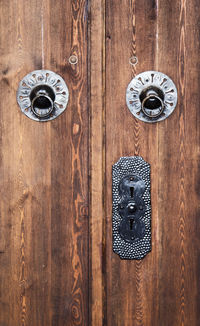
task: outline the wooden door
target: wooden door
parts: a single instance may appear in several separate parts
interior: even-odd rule
[[[91,0],[31,0],[1,0],[0,6],[0,192],[0,326],[70,326],[74,325],[111,326],[200,326],[199,209],[199,144],[200,136],[199,99],[200,77],[199,54],[200,50],[199,5],[198,0],[150,0]],[[151,166],[152,250],[143,260],[121,260],[112,250],[112,186],[111,167],[121,156],[141,155]],[[20,80],[28,73],[37,69],[49,69],[61,75],[67,83],[69,90],[69,103],[65,112],[54,121],[42,123],[31,120],[21,113],[16,101],[16,93]],[[161,71],[173,79],[178,89],[178,104],[172,115],[162,123],[146,124],[133,117],[126,106],[125,95],[127,85],[136,74],[149,70]],[[72,66],[68,60],[71,55],[77,55],[78,63]],[[137,55],[138,65],[131,66],[128,59]]]

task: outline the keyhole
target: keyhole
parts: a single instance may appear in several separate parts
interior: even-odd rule
[[[133,197],[134,191],[134,187],[130,187],[130,195],[132,199]]]
[[[130,219],[130,230],[133,230],[134,219]]]

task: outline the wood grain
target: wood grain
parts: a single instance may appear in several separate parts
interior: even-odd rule
[[[23,1],[2,1],[0,5],[1,27],[1,73],[0,84],[2,97],[1,106],[1,165],[0,169],[1,179],[1,212],[0,225],[1,235],[0,262],[1,266],[0,279],[0,326],[31,325],[88,325],[88,319],[88,127],[87,92],[87,2],[83,1]],[[70,93],[70,102],[64,114],[50,123],[36,123],[28,119],[20,111],[16,103],[16,92],[20,79],[30,71],[43,68],[53,70],[64,78],[68,85]],[[78,64],[72,67],[67,60],[72,53],[78,55]]]
[[[200,18],[199,1],[137,0],[74,0],[70,1],[60,0],[7,0],[0,3],[0,195],[0,326],[87,326],[199,326],[200,314],[199,211],[199,176],[200,124],[199,111],[200,67],[199,63],[200,41],[199,22]],[[141,261],[122,261],[112,250],[112,191],[111,168],[120,156],[141,155],[151,166],[152,238],[152,251]],[[52,70],[64,77],[71,94],[66,112],[50,123],[38,123],[30,120],[21,113],[16,102],[16,92],[20,79],[30,71],[44,68]],[[178,104],[173,114],[166,120],[157,124],[146,124],[134,118],[126,107],[125,94],[127,85],[136,74],[148,70],[158,70],[173,78],[178,90]],[[72,66],[67,59],[73,54],[78,57],[78,63]],[[139,59],[135,67],[129,64],[129,58],[134,55]]]
[[[160,24],[159,35],[159,66],[173,78],[178,88],[178,105],[174,114],[164,122],[163,126],[159,126],[159,142],[164,145],[159,147],[159,165],[160,169],[159,188],[160,192],[159,205],[159,210],[162,221],[160,225],[162,234],[161,242],[162,254],[166,255],[160,266],[160,277],[159,287],[160,291],[159,298],[159,316],[163,321],[163,325],[199,325],[199,310],[198,287],[197,283],[199,278],[198,260],[199,236],[199,228],[196,223],[199,215],[199,187],[198,183],[199,149],[199,104],[198,95],[200,70],[198,62],[199,44],[199,32],[197,28],[200,13],[196,11],[197,2],[193,0],[190,4],[185,1],[175,1],[173,7],[166,1],[159,11],[159,23],[163,20],[165,14],[166,25]],[[164,61],[162,53],[168,53]],[[166,305],[171,313],[167,313]]]
[[[107,2],[106,14],[107,18],[106,34],[110,36],[107,41],[106,84],[106,174],[107,186],[106,190],[107,216],[108,225],[107,234],[107,264],[108,268],[107,275],[107,290],[108,312],[107,317],[108,325],[156,325],[157,315],[156,311],[151,315],[152,308],[156,306],[158,302],[158,293],[156,292],[152,295],[153,284],[157,283],[157,277],[158,272],[157,261],[158,250],[157,243],[158,232],[156,226],[158,219],[157,205],[158,199],[158,181],[157,168],[158,138],[157,125],[147,125],[134,118],[130,113],[125,104],[125,97],[126,87],[135,74],[146,70],[157,69],[156,62],[156,51],[157,9],[153,1],[141,1],[137,2],[131,1],[123,1],[119,7],[114,1]],[[117,255],[112,252],[112,197],[111,166],[122,156],[130,156],[133,155],[140,155],[152,165],[152,198],[153,215],[152,226],[153,250],[143,261],[122,261]],[[132,67],[129,63],[129,58],[134,55],[138,56],[138,66]]]
[[[106,27],[107,38],[106,55],[106,197],[106,214],[108,223],[107,234],[107,325],[155,325],[169,326],[199,325],[199,302],[197,284],[199,277],[198,252],[199,243],[198,236],[199,231],[197,227],[199,200],[197,191],[198,187],[199,143],[199,117],[197,117],[199,104],[197,92],[199,85],[199,66],[198,62],[199,40],[197,30],[199,15],[195,15],[196,1],[189,2],[183,1],[172,2],[164,1],[121,1],[120,6],[114,1],[107,2],[106,11],[107,22]],[[143,261],[122,261],[112,251],[112,226],[111,165],[117,161],[119,156],[140,155],[151,164],[152,230],[152,251]],[[179,102],[175,112],[166,120],[162,123],[151,125],[142,123],[132,117],[125,104],[125,91],[128,83],[135,74],[146,70],[158,70],[167,74],[174,80],[178,88]],[[127,64],[130,56],[135,54],[138,59],[138,65],[132,68]]]
[[[105,172],[105,150],[104,146],[105,116],[105,1],[99,0],[91,1],[90,36],[90,173],[91,177],[90,190],[90,303],[90,324],[93,325],[100,326],[106,324],[105,317],[106,303],[105,280],[104,273],[106,269],[105,259],[106,255],[105,248],[105,217],[104,206],[105,196],[104,192]]]
[[[51,66],[52,70],[60,72],[69,86],[70,100],[66,115],[53,121],[51,132],[51,181],[52,207],[51,212],[52,216],[51,223],[51,253],[52,259],[51,266],[51,291],[52,325],[87,325],[88,321],[88,209],[88,126],[87,91],[87,1],[74,1],[70,2],[62,1],[49,1],[45,18],[48,25],[48,45],[50,50],[47,54],[45,65]],[[68,60],[72,53],[78,57],[78,65],[69,65]]]

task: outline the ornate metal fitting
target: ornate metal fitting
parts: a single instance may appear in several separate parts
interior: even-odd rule
[[[37,70],[30,73],[23,78],[19,85],[17,93],[17,100],[22,112],[31,119],[37,121],[47,121],[52,120],[59,116],[66,108],[68,101],[69,96],[69,92],[67,86],[62,77],[55,73],[51,71],[47,70]]]
[[[113,251],[119,255],[122,259],[142,259],[151,249],[151,213],[150,190],[150,165],[142,159],[142,157],[137,156],[133,157],[122,157],[117,163],[113,165],[112,175],[113,185]]]
[[[126,99],[127,105],[132,114],[137,118],[145,122],[151,123],[164,120],[173,112],[176,106],[177,102],[177,90],[175,85],[171,79],[166,75],[160,72],[152,71],[146,71],[136,76],[129,84],[127,88],[126,95]]]

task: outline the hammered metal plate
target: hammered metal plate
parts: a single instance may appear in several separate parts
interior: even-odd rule
[[[152,71],[147,71],[137,75],[136,77],[132,79],[127,88],[126,95],[126,99],[127,105],[131,113],[138,119],[145,122],[152,123],[164,120],[173,112],[176,106],[177,102],[177,90],[175,85],[171,79],[166,75],[160,72]],[[163,92],[164,98],[164,110],[160,116],[153,118],[146,116],[142,110],[142,104],[140,98],[140,94],[146,89],[152,86],[158,88]]]
[[[69,93],[68,88],[65,82],[61,76],[51,71],[47,70],[36,70],[26,75],[22,80],[19,85],[17,93],[17,101],[19,105],[22,112],[28,117],[33,120],[38,121],[47,121],[52,120],[59,116],[59,115],[65,111],[68,101],[69,97]],[[54,108],[51,114],[48,118],[40,118],[36,116],[32,110],[31,105],[30,95],[32,91],[35,87],[40,85],[47,85],[51,87],[55,95]]]
[[[147,253],[151,251],[151,209],[150,186],[150,164],[144,161],[142,157],[138,156],[133,156],[131,157],[121,157],[118,162],[113,165],[112,170],[112,178],[113,186],[112,184],[113,196],[113,217],[112,221],[113,223],[112,227],[113,231],[113,251],[119,255],[123,259],[141,259],[147,255]],[[128,176],[132,176],[136,175],[138,180],[142,180],[144,187],[141,199],[144,203],[144,213],[140,215],[140,222],[144,224],[145,230],[144,234],[142,238],[137,238],[132,241],[124,239],[120,234],[120,226],[123,221],[123,217],[119,214],[119,206],[121,202],[120,191],[119,192],[120,185],[123,179]]]

